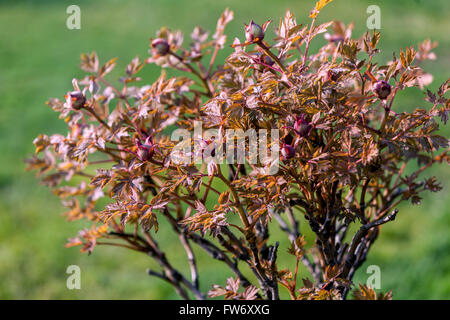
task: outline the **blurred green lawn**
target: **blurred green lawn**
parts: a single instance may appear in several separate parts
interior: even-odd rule
[[[71,87],[71,79],[84,74],[78,69],[80,52],[97,51],[102,62],[113,57],[119,57],[119,71],[123,71],[127,63],[135,56],[146,57],[149,39],[161,25],[184,30],[186,42],[193,27],[199,24],[213,31],[217,19],[226,6],[235,11],[235,18],[227,30],[227,35],[243,37],[243,24],[253,18],[258,23],[270,18],[276,22],[288,8],[295,14],[299,23],[309,23],[308,14],[315,0],[244,1],[240,0],[211,1],[201,0],[182,1],[174,0],[128,0],[64,1],[60,0],[18,1],[1,0],[0,5],[0,291],[0,299],[173,299],[178,298],[166,284],[145,274],[146,267],[157,267],[151,260],[142,254],[98,246],[91,256],[80,254],[77,248],[65,249],[63,245],[68,237],[74,236],[80,228],[90,226],[82,222],[67,223],[61,214],[64,210],[48,189],[39,185],[33,173],[25,172],[23,159],[34,151],[32,139],[40,133],[66,133],[65,125],[45,104],[49,97],[62,97]],[[385,226],[366,263],[356,275],[355,282],[367,280],[366,266],[373,264],[379,265],[382,272],[382,291],[393,289],[395,299],[450,299],[450,201],[448,197],[450,170],[445,165],[433,170],[443,183],[445,189],[438,194],[430,194],[420,206],[402,205],[396,222]],[[319,17],[321,21],[332,19],[355,23],[355,36],[365,31],[368,5],[377,4],[381,7],[382,23],[381,58],[390,59],[393,51],[419,42],[428,37],[439,42],[437,61],[425,63],[425,68],[436,77],[430,88],[433,92],[449,76],[450,54],[449,22],[450,4],[448,0],[409,0],[385,1],[361,0],[336,0],[325,8]],[[230,275],[219,263],[209,261],[202,254],[200,263],[204,289],[212,282],[224,284],[224,275]],[[176,265],[183,266],[184,252],[162,226],[160,241]],[[422,94],[415,89],[410,89],[407,94],[400,95],[396,109],[401,111],[425,105]],[[82,271],[82,290],[68,290],[66,286],[66,267],[74,264],[80,266]],[[81,8],[82,30],[67,30],[66,25],[66,7],[77,3]],[[145,82],[152,82],[158,75],[158,67],[148,67],[141,74]],[[286,253],[287,241],[282,243],[280,267],[287,267],[289,262]],[[450,131],[448,127],[441,131],[448,137]],[[120,73],[116,71],[112,75],[118,77]]]

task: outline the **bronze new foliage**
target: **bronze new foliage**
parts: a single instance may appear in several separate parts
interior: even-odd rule
[[[38,155],[26,160],[30,169],[38,170],[42,180],[64,202],[69,220],[86,219],[92,222],[92,228],[80,231],[79,235],[69,240],[67,247],[81,245],[81,251],[91,253],[96,245],[114,245],[142,252],[159,263],[161,270],[148,270],[150,274],[170,283],[181,297],[201,299],[223,295],[226,299],[279,299],[279,290],[286,290],[292,299],[345,299],[352,287],[352,276],[365,260],[383,225],[395,219],[398,204],[404,200],[418,205],[423,191],[439,191],[441,187],[435,178],[422,175],[435,163],[449,162],[448,139],[437,134],[439,123],[447,123],[450,100],[444,97],[450,86],[449,79],[436,92],[424,91],[423,108],[407,113],[397,111],[395,99],[398,92],[416,86],[422,89],[431,82],[431,76],[420,67],[422,60],[435,58],[431,50],[437,45],[428,40],[418,46],[400,49],[387,64],[374,63],[380,36],[379,32],[368,32],[357,39],[352,38],[352,25],[346,26],[338,21],[316,25],[316,16],[328,1],[319,1],[311,13],[312,24],[299,25],[289,10],[275,27],[276,38],[270,41],[265,35],[270,22],[259,25],[252,21],[243,30],[244,39],[234,39],[232,53],[221,63],[215,60],[219,51],[227,47],[224,28],[233,18],[233,13],[227,9],[222,15],[212,36],[200,27],[195,28],[188,41],[181,33],[162,28],[151,42],[150,57],[144,60],[135,57],[127,67],[119,88],[106,80],[106,76],[115,66],[115,58],[102,65],[95,53],[82,55],[81,67],[88,75],[73,81],[74,90],[66,94],[66,100],[51,99],[48,103],[68,125],[68,134],[40,135],[34,141]],[[268,176],[263,169],[272,164],[174,164],[169,155],[178,141],[170,140],[170,133],[176,128],[194,129],[194,121],[202,121],[204,129],[280,129],[280,167],[277,173]],[[231,272],[220,284],[208,284],[209,292],[202,290],[194,246],[205,251],[218,264],[225,264]],[[165,254],[165,243],[158,241],[158,230],[163,219],[186,251],[186,268],[177,270]],[[154,63],[164,68],[176,69],[179,76],[169,78],[164,71],[155,83],[145,85],[137,75],[142,68]],[[353,297],[361,299],[389,299],[392,293],[377,295],[373,289],[361,284]],[[290,268],[281,270],[277,261],[278,250],[288,251],[292,255]],[[280,228],[284,231],[292,245],[288,248],[271,239],[272,231]],[[318,36],[327,38],[327,43],[316,52],[310,52],[310,42]],[[203,141],[205,146],[218,147],[226,142],[212,139]],[[300,268],[306,268],[311,276],[306,279],[296,279]],[[303,234],[309,227],[316,239],[308,244]]]

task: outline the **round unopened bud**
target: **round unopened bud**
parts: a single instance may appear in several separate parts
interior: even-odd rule
[[[142,161],[146,161],[150,159],[151,159],[152,155],[147,148],[139,148],[137,151],[138,158]]]
[[[308,135],[310,131],[311,127],[309,123],[305,120],[304,116],[298,117],[294,124],[294,129],[299,136],[304,137]]]
[[[140,144],[139,146],[138,144],[137,152],[138,158],[142,161],[147,161],[151,159],[154,153],[154,146],[152,145]]]
[[[391,85],[387,82],[383,80],[379,80],[381,81],[377,81],[373,86],[373,90],[378,97],[379,99],[383,100],[387,98],[390,95],[391,91]]]
[[[68,97],[70,101],[69,103],[70,103],[71,108],[76,109],[74,110],[79,110],[85,106],[86,102],[86,98],[82,92],[80,91],[74,91],[69,93]]]
[[[284,160],[292,159],[295,155],[295,151],[294,147],[288,144],[284,143],[281,150],[281,153]]]
[[[253,22],[253,19],[248,26],[247,24],[245,29],[246,35],[246,40],[249,42],[254,42],[259,41],[264,39],[264,32],[261,26]]]
[[[145,141],[144,143],[141,143],[139,139],[135,138],[135,144],[137,148],[136,153],[136,154],[141,161],[149,161],[153,156],[155,150],[155,146],[156,146],[153,142],[153,141],[150,135]]]
[[[168,54],[170,50],[170,46],[168,42],[164,39],[160,38],[156,38],[158,39],[153,40],[151,46],[154,53],[161,56],[164,56]]]

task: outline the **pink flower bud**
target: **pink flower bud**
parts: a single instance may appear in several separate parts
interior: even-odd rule
[[[305,120],[305,116],[303,115],[299,117],[298,117],[295,122],[294,125],[294,129],[298,135],[302,137],[306,137],[309,133],[311,129],[311,125]]]
[[[288,144],[284,143],[281,150],[281,153],[284,160],[292,159],[295,155],[295,151],[294,147]]]
[[[246,35],[246,40],[249,42],[253,42],[260,41],[264,39],[264,31],[263,31],[261,26],[253,22],[253,19],[248,26],[247,24],[245,29]]]
[[[158,39],[153,40],[151,46],[152,46],[152,50],[155,55],[164,56],[168,54],[170,50],[170,46],[168,42],[164,39],[160,38],[156,38]]]
[[[390,95],[391,91],[391,85],[387,82],[383,80],[379,80],[381,81],[377,81],[373,86],[373,91],[375,92],[379,99],[383,100],[387,98]]]
[[[151,159],[153,157],[155,146],[151,140],[149,138],[151,137],[147,138],[144,144],[143,144],[138,140],[136,140],[136,144],[137,148],[136,154],[141,161],[147,161]]]
[[[86,102],[86,98],[82,92],[78,91],[71,91],[73,92],[69,92],[68,98],[71,108],[76,109],[74,110],[79,110],[85,106]]]
[[[153,155],[153,151],[154,151],[152,147],[147,147],[149,146],[142,145],[142,146],[138,148],[137,153],[138,158],[142,161],[147,161],[151,159]]]

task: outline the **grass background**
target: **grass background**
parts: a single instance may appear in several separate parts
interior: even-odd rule
[[[31,140],[40,133],[66,133],[65,125],[45,103],[49,97],[60,97],[71,88],[71,78],[84,75],[78,68],[80,52],[97,51],[102,63],[113,57],[119,57],[119,66],[112,76],[118,78],[128,62],[137,55],[143,58],[147,56],[148,40],[160,26],[184,30],[186,43],[194,26],[201,25],[213,31],[218,17],[226,6],[235,11],[235,19],[228,27],[229,42],[235,36],[243,37],[243,24],[251,19],[261,23],[267,19],[278,20],[288,8],[295,14],[299,23],[309,23],[308,14],[315,0],[279,0],[275,1],[235,0],[212,1],[200,0],[183,1],[175,0],[108,0],[84,1],[42,0],[36,1],[0,0],[0,276],[0,299],[177,299],[172,289],[160,280],[148,277],[144,272],[147,267],[156,267],[150,259],[141,254],[105,247],[97,248],[91,256],[80,254],[77,248],[65,249],[63,245],[68,237],[74,236],[80,228],[89,226],[82,222],[67,223],[61,214],[64,210],[57,199],[34,178],[34,173],[25,172],[23,159],[35,151]],[[356,275],[355,281],[365,282],[368,276],[366,267],[373,264],[380,266],[382,291],[393,290],[395,299],[450,299],[450,200],[448,196],[450,184],[450,171],[447,165],[434,169],[434,173],[443,183],[444,188],[440,193],[427,196],[421,206],[402,205],[396,222],[385,226],[366,263]],[[425,63],[424,67],[434,75],[435,80],[428,88],[434,92],[449,75],[450,55],[449,21],[450,5],[449,0],[407,0],[385,1],[361,0],[336,0],[325,8],[319,17],[320,22],[332,19],[355,23],[354,35],[358,36],[366,30],[367,6],[377,3],[381,9],[382,36],[380,61],[392,58],[392,52],[408,45],[416,44],[428,37],[439,42],[439,46],[435,51],[439,60]],[[201,255],[200,270],[203,277],[203,288],[208,288],[208,283],[224,284],[224,275],[230,275],[219,263],[211,262]],[[162,225],[160,242],[169,253],[169,257],[178,267],[183,265],[184,253]],[[422,94],[415,88],[400,95],[395,107],[397,112],[425,105]],[[82,290],[70,290],[66,288],[66,267],[73,264],[81,266]],[[66,7],[77,3],[81,8],[81,30],[67,30],[66,25]],[[141,73],[145,82],[151,82],[158,76],[159,68],[151,66]],[[280,268],[290,265],[286,254],[287,242],[282,242]],[[448,126],[441,131],[448,137],[450,132]],[[321,44],[318,40],[312,44],[312,50]]]

